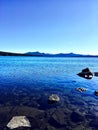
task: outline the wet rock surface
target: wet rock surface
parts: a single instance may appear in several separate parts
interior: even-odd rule
[[[84,69],[79,73],[77,75],[86,79],[92,79],[93,75],[93,74],[90,70],[89,68],[86,68]]]
[[[88,89],[84,88],[79,88],[81,87],[75,89],[78,90],[76,91],[83,92],[87,90]]]

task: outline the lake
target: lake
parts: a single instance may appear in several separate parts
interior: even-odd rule
[[[28,130],[85,130],[97,130],[98,126],[98,97],[94,95],[94,91],[98,89],[98,77],[92,76],[94,77],[90,80],[85,79],[78,76],[77,73],[81,72],[81,70],[88,67],[92,72],[98,72],[98,58],[74,58],[42,57],[36,57],[6,56],[0,56],[0,113],[0,130],[9,130],[6,126],[8,122],[13,116],[17,116],[22,115],[27,116],[31,123],[31,128],[28,128]],[[60,97],[60,101],[56,103],[50,104],[48,102],[48,97],[52,94],[56,94]],[[88,89],[82,93],[75,90],[79,87],[82,87]]]

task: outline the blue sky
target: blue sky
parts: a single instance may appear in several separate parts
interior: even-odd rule
[[[98,54],[98,0],[0,0],[0,50],[2,51],[21,52],[36,51],[52,53],[60,53],[58,52],[67,53],[72,52],[76,53],[87,54]]]

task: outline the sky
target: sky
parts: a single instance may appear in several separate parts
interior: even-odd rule
[[[23,53],[26,52],[31,52],[38,51],[48,53],[71,53],[69,52],[84,54],[98,54],[98,0],[0,0],[0,51],[19,52]]]

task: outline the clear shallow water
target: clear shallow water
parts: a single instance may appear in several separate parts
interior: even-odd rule
[[[98,89],[98,77],[94,77],[90,80],[87,80],[82,78],[76,75],[81,71],[81,70],[87,67],[89,67],[92,72],[98,72],[98,58],[56,58],[34,57],[12,57],[8,56],[8,57],[1,56],[0,59],[0,93],[1,97],[0,100],[0,104],[1,108],[4,107],[14,107],[19,106],[26,107],[35,108],[38,110],[43,110],[46,115],[47,120],[46,124],[48,123],[50,129],[55,129],[62,130],[66,128],[67,129],[80,129],[81,126],[81,130],[85,128],[85,130],[92,129],[96,129],[95,125],[91,123],[92,119],[92,115],[94,116],[95,122],[98,114],[98,104],[98,97],[95,96],[94,93],[95,90]],[[47,103],[48,96],[53,93],[58,94],[60,98],[61,99],[59,103],[53,104],[51,105]],[[54,119],[54,115],[51,120],[51,118],[48,114],[55,110],[53,109],[57,109],[54,111],[59,111],[58,114],[61,110],[63,113],[61,118],[60,125],[57,121],[57,119]],[[84,116],[85,118],[79,122],[78,121],[74,121],[73,117],[71,118],[72,115],[74,111],[80,114],[80,116]],[[80,93],[75,90],[78,87],[82,87],[87,88],[87,91]],[[64,116],[63,118],[64,112],[68,111],[67,114],[67,118],[64,122],[65,117]],[[70,124],[70,128],[67,128],[69,123]],[[86,117],[89,116],[89,119]],[[44,116],[41,118],[45,118]],[[51,122],[55,122],[54,124]],[[83,123],[86,122],[85,124]]]

